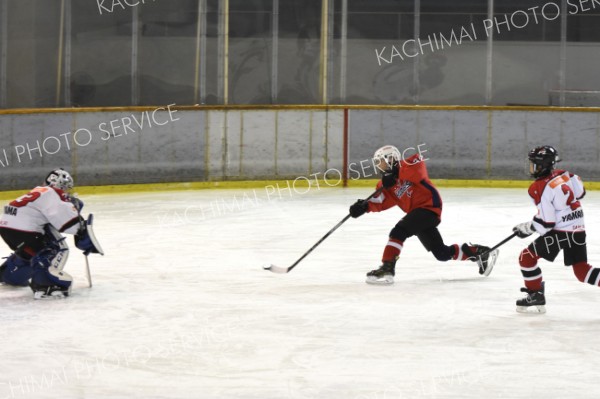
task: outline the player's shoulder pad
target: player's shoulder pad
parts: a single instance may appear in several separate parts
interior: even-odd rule
[[[62,190],[55,187],[50,187],[59,197],[62,201],[71,203],[69,195]]]
[[[568,174],[569,178],[573,179],[577,179],[579,182],[583,184],[583,182],[580,176],[571,172],[566,171],[564,172]]]
[[[547,182],[545,179],[540,179],[535,181],[529,186],[528,192],[529,196],[533,199],[536,205],[540,203],[542,195],[546,186]]]
[[[418,153],[402,160],[402,166],[411,166],[417,164],[421,162],[424,162],[422,156]]]

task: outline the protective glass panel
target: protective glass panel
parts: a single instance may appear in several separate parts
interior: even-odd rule
[[[167,1],[151,2],[138,6],[140,20],[139,25],[139,52],[138,61],[139,99],[140,105],[168,104],[172,103],[181,104],[192,104],[194,99],[197,41],[198,0],[171,0]]]
[[[564,93],[557,91],[551,91],[551,101],[552,105],[579,106],[600,106],[600,77],[598,73],[598,65],[600,65],[600,2],[570,2],[568,7],[566,57],[566,80]]]
[[[246,0],[230,0],[229,27],[229,104],[266,104],[271,103],[272,61],[272,9],[273,1],[259,0],[250,1]]]
[[[496,2],[494,11],[493,35],[494,40],[492,62],[493,82],[492,105],[549,105],[550,91],[560,86],[560,11],[555,2],[533,1],[525,5],[521,1]]]
[[[278,82],[277,96],[278,103],[289,104],[314,104],[321,103],[320,77],[321,61],[321,0],[286,0],[280,2],[279,11]]]
[[[219,89],[219,77],[222,76],[222,70],[219,58],[219,0],[200,0],[203,11],[206,15],[200,18],[202,22],[200,26],[200,41],[199,45],[201,51],[199,59],[200,66],[198,73],[199,86],[197,96],[201,104],[219,104],[223,102],[219,98],[220,94]]]
[[[418,102],[422,104],[449,104],[468,105],[485,104],[485,93],[487,37],[485,33],[483,22],[487,15],[487,2],[481,1],[476,2],[472,1],[450,2],[438,0],[421,0],[420,34],[417,40],[418,66],[418,87],[419,91]]]
[[[345,73],[333,73],[334,89],[331,96],[331,102],[336,103],[359,104],[412,104],[415,100],[416,89],[414,73],[414,57],[411,57],[413,49],[410,40],[414,35],[414,2],[409,0],[398,1],[348,1],[347,37],[346,58],[343,60],[341,39],[342,9],[341,1],[335,1],[334,51],[332,55],[336,71],[342,71],[341,63],[345,63]]]
[[[8,19],[7,12],[7,5],[6,0],[0,0],[0,108],[6,107],[6,55],[8,39],[7,28],[8,28],[7,23]]]
[[[48,0],[43,2],[31,0],[9,1],[7,5],[8,22],[7,64],[6,68],[7,80],[7,107],[11,108],[28,107],[55,107],[61,105],[61,91],[62,81],[58,73],[59,69],[58,58],[60,39],[61,0]]]
[[[121,106],[132,105],[132,83],[131,79],[132,65],[132,7],[109,7],[110,11],[97,7],[96,2],[90,2],[72,1],[71,70],[71,102],[73,106]]]

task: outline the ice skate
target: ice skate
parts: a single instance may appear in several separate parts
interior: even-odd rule
[[[395,262],[383,262],[380,268],[373,270],[367,273],[366,283],[370,284],[379,285],[390,285],[394,283],[395,269]]]
[[[34,295],[34,300],[49,299],[62,299],[68,297],[70,293],[70,286],[66,288],[54,285],[55,286],[39,286],[31,285]]]
[[[479,274],[485,276],[489,276],[496,262],[498,255],[499,251],[498,249],[488,252],[490,248],[486,246],[476,244],[472,245],[463,244],[462,251],[470,258],[467,258],[477,263],[479,267]]]
[[[537,291],[530,290],[526,288],[521,288],[520,291],[528,293],[527,297],[517,300],[516,303],[517,307],[516,308],[517,312],[522,313],[544,313],[546,312],[544,304],[546,303],[544,293],[545,288],[545,284],[543,281],[541,290]]]

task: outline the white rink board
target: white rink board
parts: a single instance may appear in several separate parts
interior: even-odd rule
[[[219,190],[87,196],[84,211],[95,213],[96,231],[107,256],[90,256],[94,287],[86,289],[83,256],[73,248],[66,270],[76,278],[72,297],[61,301],[33,301],[28,288],[0,287],[0,336],[4,337],[0,365],[0,398],[342,398],[346,399],[435,398],[590,398],[598,395],[600,289],[579,283],[568,267],[540,262],[547,284],[547,315],[518,315],[514,308],[522,282],[517,264],[519,251],[529,240],[514,239],[501,248],[498,264],[490,277],[481,279],[473,262],[438,262],[413,238],[407,241],[397,267],[396,285],[385,287],[364,284],[364,274],[377,265],[389,231],[403,214],[397,209],[348,221],[288,275],[277,275],[260,269],[265,264],[289,266],[344,216],[350,203],[371,193],[369,188],[311,190],[307,194],[267,201],[264,190]],[[524,189],[441,189],[445,209],[440,230],[447,243],[470,241],[491,245],[510,235],[512,226],[531,217],[535,211]],[[600,267],[600,193],[590,191],[583,202],[588,226],[588,253],[592,264]],[[0,255],[8,255],[8,248],[1,246]]]

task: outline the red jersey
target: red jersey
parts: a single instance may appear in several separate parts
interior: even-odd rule
[[[383,189],[379,195],[369,200],[368,212],[379,212],[390,208],[395,205],[399,206],[406,214],[415,209],[420,208],[428,209],[441,217],[442,207],[442,202],[440,194],[430,180],[426,168],[425,162],[418,153],[406,159],[401,161],[396,185],[388,189]],[[376,187],[381,188],[382,182],[380,181]]]

